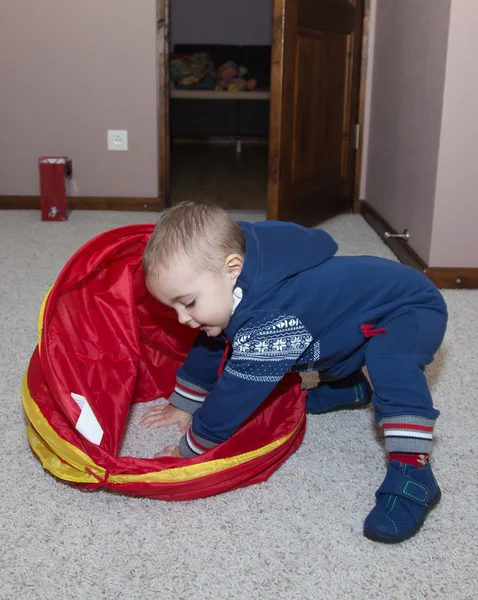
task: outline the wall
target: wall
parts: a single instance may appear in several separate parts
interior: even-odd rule
[[[446,81],[438,167],[438,174],[430,258],[430,265],[448,267],[478,267],[478,169],[476,155],[478,132],[477,108],[478,104],[478,83],[476,59],[478,55],[478,41],[476,37],[478,26],[478,6],[476,0],[453,0],[452,5],[446,73]]]
[[[371,97],[367,168],[366,199],[398,232],[408,228],[410,235],[410,245],[425,262],[429,263],[432,234],[432,220],[434,208],[440,140],[440,127],[443,103],[447,43],[451,0],[378,0],[377,5],[372,92]]]
[[[157,175],[155,25],[155,0],[83,0],[79,2],[72,0],[17,0],[13,2],[0,1],[0,37],[4,51],[0,55],[0,79],[2,86],[0,109],[0,195],[39,195],[37,160],[40,155],[68,155],[74,159],[75,195],[115,197],[157,197]],[[177,42],[200,42],[266,44],[271,42],[272,0],[244,0],[237,14],[232,14],[233,0],[172,0],[173,39]],[[107,152],[106,145],[106,129],[129,129],[129,152]],[[367,157],[366,148],[364,154],[364,181]],[[370,34],[373,41],[373,21]]]
[[[271,43],[272,11],[273,0],[243,0],[239,3],[235,0],[171,0],[171,43],[193,43],[267,45]]]
[[[68,155],[73,159],[74,177],[78,187],[77,192],[81,196],[157,197],[157,161],[155,0],[32,0],[1,1],[0,10],[0,38],[3,42],[0,57],[0,78],[2,89],[0,105],[0,195],[39,195],[37,160],[40,155]],[[106,129],[128,129],[130,148],[129,152],[107,152]]]

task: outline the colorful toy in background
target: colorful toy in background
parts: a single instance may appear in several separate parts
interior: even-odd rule
[[[170,58],[170,78],[171,88],[176,89],[219,90],[233,92],[254,90],[258,84],[255,78],[247,79],[248,69],[244,66],[239,66],[232,60],[224,63],[216,70],[208,53],[197,53],[188,55],[172,54]]]
[[[246,77],[248,71],[245,66],[239,66],[233,61],[228,61],[222,64],[217,70],[218,83],[217,84],[217,90],[224,90],[232,92],[251,90],[255,89],[257,82],[255,79],[251,79],[247,80]]]
[[[215,90],[217,83],[217,79],[213,63],[207,53],[199,53],[190,55],[171,55],[170,60],[170,77],[171,87],[177,89],[196,89]]]

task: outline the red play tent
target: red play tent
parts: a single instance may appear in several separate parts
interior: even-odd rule
[[[39,341],[31,359],[22,387],[23,404],[29,421],[27,434],[30,446],[45,468],[58,478],[87,489],[102,487],[124,493],[168,500],[181,500],[208,496],[266,480],[301,443],[305,429],[305,395],[301,390],[298,376],[288,375],[260,408],[229,440],[193,460],[167,457],[155,459],[117,456],[131,403],[148,401],[160,397],[169,397],[175,385],[175,372],[184,359],[196,335],[195,331],[179,324],[173,311],[154,300],[147,291],[141,266],[142,255],[154,225],[132,225],[103,233],[84,245],[68,262],[45,299],[39,317]]]

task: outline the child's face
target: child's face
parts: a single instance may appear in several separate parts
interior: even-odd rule
[[[197,272],[185,258],[177,258],[173,260],[168,268],[162,268],[157,278],[147,278],[146,282],[148,289],[153,296],[162,303],[173,308],[177,313],[179,322],[194,328],[199,328],[212,337],[218,336],[228,325],[233,309],[233,288],[242,269],[243,259],[237,255],[230,255],[226,260],[220,272],[216,274],[208,271]]]

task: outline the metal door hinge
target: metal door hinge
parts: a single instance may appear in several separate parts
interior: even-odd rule
[[[354,127],[353,133],[354,137],[353,144],[353,148],[357,150],[359,149],[360,139],[360,124],[355,124]]]

